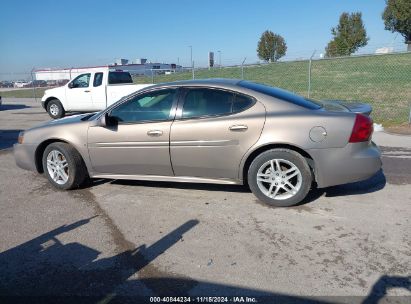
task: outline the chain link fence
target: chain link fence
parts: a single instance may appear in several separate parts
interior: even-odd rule
[[[189,70],[179,73],[166,75],[160,71],[154,73],[151,78],[143,77],[135,77],[134,82],[139,83],[155,83],[179,80],[217,78],[232,78],[243,79],[262,83],[286,89],[306,97],[318,100],[330,100],[359,101],[371,104],[373,108],[373,120],[388,126],[405,124],[410,123],[411,99],[411,53],[394,53],[395,54],[353,56],[337,58],[309,60],[311,59],[259,64],[252,64],[210,69],[198,68],[193,71]]]
[[[312,99],[323,100],[361,101],[371,104],[373,108],[373,118],[375,122],[388,126],[407,124],[410,122],[411,96],[411,52],[376,55],[365,55],[326,59],[283,61],[271,63],[246,64],[209,68],[182,68],[178,70],[162,69],[154,69],[146,70],[138,75],[132,75],[134,83],[155,83],[194,79],[221,78],[232,78],[249,80],[283,88]],[[39,80],[35,71],[30,73],[10,74],[0,74],[3,80],[0,84],[0,97],[28,97],[40,99],[46,89],[62,85],[66,83],[82,70],[68,69],[64,72],[58,72],[48,71],[52,75],[47,79]]]

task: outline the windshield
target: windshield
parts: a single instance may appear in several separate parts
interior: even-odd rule
[[[297,95],[285,90],[258,83],[251,82],[247,81],[241,81],[237,84],[240,86],[266,95],[286,101],[291,103],[308,109],[317,110],[323,107],[320,102],[305,98],[301,96]]]

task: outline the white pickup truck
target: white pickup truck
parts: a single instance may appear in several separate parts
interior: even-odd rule
[[[66,112],[88,112],[99,111],[104,109],[125,96],[151,85],[152,84],[134,84],[129,73],[123,71],[103,69],[94,69],[81,74],[76,77],[65,85],[61,87],[46,90],[41,101],[43,107],[53,119],[64,117]]]

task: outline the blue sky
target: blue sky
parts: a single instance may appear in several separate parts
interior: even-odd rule
[[[372,52],[378,47],[386,46],[394,42],[395,49],[405,49],[402,37],[385,30],[381,15],[385,5],[385,0],[289,0],[285,1],[273,0],[223,0],[191,1],[187,0],[115,1],[108,0],[92,1],[51,1],[37,0],[35,1],[4,1],[1,6],[0,31],[0,73],[19,72],[29,71],[34,67],[64,67],[107,64],[120,57],[129,59],[144,58],[154,61],[179,63],[183,65],[189,65],[190,52],[189,45],[193,45],[193,57],[197,67],[206,65],[208,51],[222,51],[222,64],[237,64],[246,56],[248,62],[257,62],[256,48],[258,40],[262,32],[268,29],[280,34],[285,38],[288,48],[287,58],[309,57],[313,50],[317,50],[317,54],[324,52],[324,47],[331,38],[330,28],[337,25],[339,16],[343,11],[352,12],[359,11],[363,13],[363,18],[370,40],[363,52]]]

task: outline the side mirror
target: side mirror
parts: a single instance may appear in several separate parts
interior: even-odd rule
[[[98,126],[102,127],[106,127],[107,125],[107,117],[108,113],[106,113],[102,116],[101,116],[98,122]]]
[[[118,123],[115,117],[110,116],[109,113],[106,112],[103,116],[100,117],[99,126],[104,127],[114,126]]]
[[[68,88],[70,88],[70,89],[74,87],[73,82],[71,82],[68,84]]]

